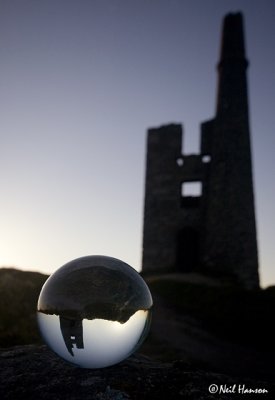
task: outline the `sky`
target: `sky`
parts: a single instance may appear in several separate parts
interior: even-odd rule
[[[91,320],[85,319],[81,320],[83,331],[83,341],[86,348],[77,348],[75,342],[72,346],[72,356],[69,351],[64,334],[61,330],[60,316],[54,315],[49,315],[42,313],[37,313],[39,327],[45,341],[52,349],[56,353],[69,362],[85,368],[101,368],[113,365],[121,361],[130,355],[133,351],[137,349],[137,345],[142,339],[143,334],[146,329],[146,320],[148,317],[148,311],[138,310],[124,323],[96,318]]]
[[[70,260],[86,255],[99,254],[119,258],[140,271],[141,263],[146,146],[146,129],[173,122],[184,124],[183,153],[198,153],[200,124],[214,116],[216,92],[216,65],[218,61],[222,18],[228,12],[242,11],[245,19],[246,50],[250,65],[248,72],[250,119],[261,285],[265,287],[275,283],[274,253],[275,219],[275,188],[274,184],[275,162],[275,2],[269,0],[0,0],[0,261],[0,265],[51,273]]]

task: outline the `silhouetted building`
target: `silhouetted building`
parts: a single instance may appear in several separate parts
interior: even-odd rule
[[[218,84],[216,117],[201,124],[201,145],[200,154],[192,155],[182,155],[182,125],[174,124],[148,130],[143,249],[143,272],[194,271],[227,277],[247,288],[259,287],[257,246],[256,235],[248,111],[246,72],[248,64],[245,53],[242,17],[241,13],[226,15],[224,19],[220,61],[218,65]]]
[[[75,345],[77,349],[82,349],[84,348],[83,337],[83,330],[82,319],[73,319],[60,316],[59,318],[60,322],[60,327],[65,344],[69,352],[73,357],[74,355],[72,350],[74,346]]]

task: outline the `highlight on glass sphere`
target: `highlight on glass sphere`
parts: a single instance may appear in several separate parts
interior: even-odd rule
[[[149,329],[153,302],[149,288],[138,272],[127,264],[115,258],[104,256],[86,256],[71,261],[60,268],[49,277],[42,288],[37,305],[37,316],[39,328],[45,341],[54,352],[67,361],[83,368],[101,368],[113,365],[120,362],[135,352],[142,343],[147,335]]]

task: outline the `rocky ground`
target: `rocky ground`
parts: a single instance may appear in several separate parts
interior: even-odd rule
[[[131,399],[135,400],[152,399],[211,399],[266,398],[275,400],[275,370],[274,366],[275,350],[274,340],[275,332],[274,314],[275,300],[275,288],[253,293],[240,292],[221,285],[213,279],[193,275],[183,276],[168,276],[147,278],[154,300],[153,318],[149,335],[137,354],[117,365],[108,368],[91,370],[77,368],[63,361],[43,344],[38,333],[35,314],[37,298],[46,276],[9,269],[0,270],[0,400],[33,399],[71,399],[120,400]],[[258,390],[265,393],[253,393]]]
[[[78,368],[66,363],[49,350],[46,346],[26,345],[0,350],[0,396],[1,400],[34,399],[75,400],[79,399],[112,400],[127,400],[192,399],[196,400],[205,399],[225,399],[252,398],[275,399],[275,385],[267,382],[236,378],[195,368],[179,360],[172,363],[161,363],[141,355],[136,355],[117,365],[108,368],[91,370]],[[238,393],[239,390],[261,390],[266,392],[261,394],[249,393]],[[221,389],[233,392],[231,393],[220,393]],[[211,387],[213,391],[218,390],[218,393],[210,393]]]

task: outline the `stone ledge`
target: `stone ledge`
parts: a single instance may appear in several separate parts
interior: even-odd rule
[[[1,377],[0,396],[1,400],[32,399],[62,399],[71,400],[84,399],[107,400],[126,400],[131,399],[135,400],[176,399],[237,399],[238,395],[229,393],[217,395],[210,394],[208,389],[211,384],[224,385],[244,384],[249,388],[265,388],[270,392],[262,398],[275,398],[275,385],[267,382],[258,382],[254,380],[240,379],[221,374],[213,373],[197,369],[181,361],[176,361],[172,363],[159,363],[139,354],[132,356],[122,363],[108,368],[92,370],[77,368],[65,362],[58,357],[45,346],[27,345],[29,346],[18,346],[0,350],[0,370]]]

